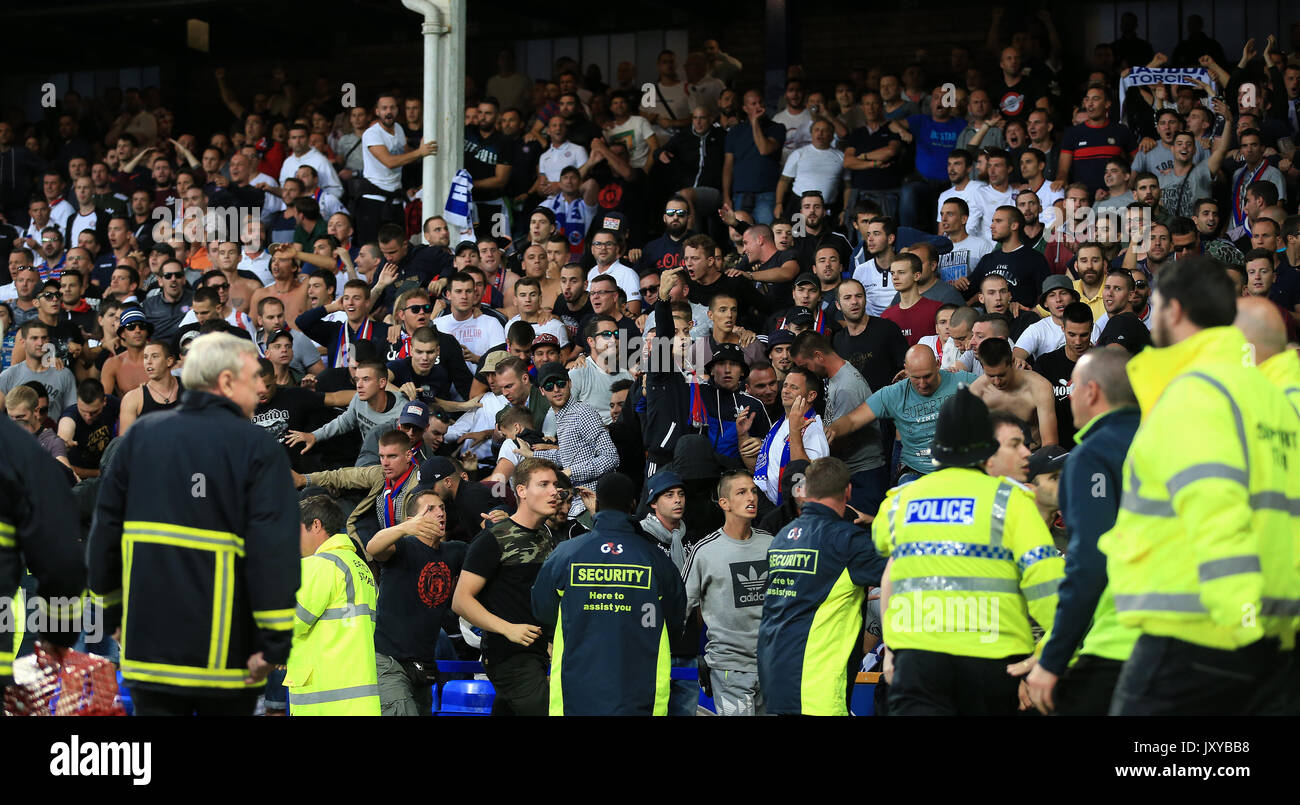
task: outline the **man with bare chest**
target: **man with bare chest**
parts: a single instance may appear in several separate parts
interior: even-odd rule
[[[1034,372],[1017,368],[1014,364],[1011,346],[1005,339],[993,338],[982,341],[976,353],[985,373],[970,385],[971,392],[982,399],[990,410],[1006,410],[1030,425],[1034,441],[1031,448],[1058,443],[1054,393],[1050,382]]]
[[[222,272],[228,284],[227,293],[230,306],[246,315],[250,314],[252,298],[264,287],[260,282],[239,275],[238,268],[241,245],[237,242],[217,242],[213,256],[213,266]]]
[[[270,285],[257,291],[253,295],[250,305],[253,310],[257,310],[260,301],[267,296],[274,296],[283,303],[286,321],[295,322],[297,318],[307,307],[306,284],[300,281],[297,276],[299,268],[291,245],[277,244],[272,247],[271,270],[275,281]]]
[[[140,308],[133,305],[123,309],[120,319],[118,335],[126,350],[107,359],[101,371],[101,381],[106,393],[120,397],[149,380],[143,362],[143,350],[153,330]]]

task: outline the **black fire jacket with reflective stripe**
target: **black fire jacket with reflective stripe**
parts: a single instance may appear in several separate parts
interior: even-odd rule
[[[75,505],[62,469],[31,435],[5,417],[0,417],[0,620],[11,624],[18,612],[4,613],[18,590],[25,566],[37,580],[36,594],[43,600],[66,599],[71,609],[50,610],[49,614],[76,616],[85,579],[84,554],[79,540],[80,528]],[[76,620],[48,620],[42,637],[64,646],[72,646],[79,633]],[[16,631],[0,631],[0,677],[7,677],[19,639]]]
[[[106,606],[110,631],[119,619],[122,625],[121,669],[125,678],[138,684],[236,691],[245,689],[247,658],[260,651],[268,663],[285,664],[290,648],[296,592],[300,581],[298,504],[285,452],[264,430],[252,424],[233,401],[204,392],[185,391],[180,407],[141,419],[128,431],[101,485],[88,547],[90,589]]]

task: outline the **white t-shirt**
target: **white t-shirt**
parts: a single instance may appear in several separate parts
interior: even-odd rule
[[[67,242],[75,244],[81,231],[87,230],[94,231],[97,217],[96,212],[92,211],[90,215],[84,215],[78,214],[69,219],[68,225]]]
[[[379,122],[375,122],[365,132],[362,137],[363,163],[363,175],[371,183],[389,192],[396,192],[401,187],[401,168],[387,168],[369,150],[371,146],[382,145],[393,156],[400,155],[406,151],[406,135],[400,124],[394,122],[392,134],[388,133]]]
[[[301,157],[290,154],[283,163],[280,173],[280,182],[283,183],[287,178],[295,176],[298,168],[305,164],[314,168],[317,173],[317,184],[321,189],[337,198],[341,198],[342,194],[341,182],[335,170],[326,157],[314,148],[310,148]]]
[[[788,108],[772,116],[772,121],[786,126],[786,137],[782,152],[782,159],[784,163],[795,150],[811,144],[811,137],[812,115],[806,107],[800,114],[792,114]]]
[[[567,346],[569,341],[566,329],[561,320],[554,317],[542,324],[532,324],[535,335],[550,334],[556,337],[561,348]],[[511,326],[515,323],[522,320],[520,315],[516,315],[508,321],[504,328],[507,333]]]
[[[1039,218],[1040,223],[1051,224],[1055,218],[1054,206],[1055,202],[1064,198],[1064,190],[1052,190],[1052,183],[1045,180],[1036,192],[1042,209]]]
[[[617,260],[602,272],[598,265],[590,269],[588,276],[588,291],[590,291],[591,280],[602,274],[609,274],[614,278],[619,288],[623,289],[627,296],[627,302],[640,301],[640,289],[639,278],[636,271]]]
[[[780,492],[780,476],[783,456],[789,434],[789,419],[783,417],[776,434],[768,444],[768,454],[764,474],[755,478],[755,482],[773,504],[777,503]],[[814,415],[810,425],[803,431],[802,438],[804,448],[810,461],[829,455],[829,445],[826,438],[821,416]]]
[[[986,185],[978,190],[978,198],[982,206],[982,214],[983,218],[982,225],[984,231],[978,233],[983,237],[991,237],[990,226],[996,209],[1001,206],[1015,206],[1015,198],[1017,191],[1011,186],[1005,191],[998,191],[990,185]]]
[[[261,250],[256,257],[250,257],[247,252],[241,250],[241,258],[236,270],[243,270],[255,274],[266,287],[273,284],[275,280],[269,268],[270,257],[266,250]]]
[[[644,166],[649,155],[648,139],[656,133],[646,119],[637,115],[631,115],[624,123],[616,125],[603,133],[607,143],[623,142],[628,150],[632,168],[640,169]]]
[[[964,240],[953,242],[952,252],[940,256],[938,273],[941,281],[948,282],[968,275],[978,264],[981,258],[994,249],[994,243],[984,238],[969,234]]]
[[[861,259],[868,255],[860,245],[859,251],[854,254],[855,266],[852,278],[863,284],[866,295],[866,313],[873,316],[880,316],[883,311],[891,305],[896,291],[892,284],[889,272],[878,267],[874,258]]]
[[[559,182],[561,171],[568,166],[580,167],[588,161],[588,153],[583,146],[570,142],[566,142],[558,146],[552,146],[540,156],[538,164],[538,171],[545,176],[549,182]]]
[[[1042,319],[1028,326],[1016,342],[1016,346],[1028,352],[1032,359],[1036,359],[1042,355],[1065,346],[1065,336],[1062,326],[1058,324],[1049,316]]]
[[[969,234],[983,236],[987,233],[983,210],[983,203],[979,195],[980,188],[987,187],[986,182],[970,179],[964,189],[959,191],[954,188],[950,187],[941,193],[936,208],[936,221],[941,220],[942,203],[949,198],[958,197],[965,201],[969,209],[968,220],[965,228]]]
[[[838,195],[843,169],[844,154],[841,150],[834,148],[818,149],[812,145],[807,145],[796,150],[791,153],[782,171],[783,176],[793,179],[792,190],[795,196],[801,196],[804,191],[815,190],[820,191],[828,204],[833,204]]]
[[[75,207],[65,199],[61,199],[55,204],[51,205],[50,210],[50,221],[65,221],[76,212]],[[75,239],[71,239],[65,238],[65,244],[71,245],[75,245]],[[39,235],[35,240],[39,240]]]
[[[505,332],[500,322],[491,316],[481,314],[458,322],[452,314],[445,314],[432,322],[436,329],[451,336],[471,352],[481,357],[489,348],[505,343]],[[472,375],[477,367],[475,362],[465,361]]]
[[[496,413],[510,404],[504,396],[488,392],[480,397],[480,407],[463,415],[449,427],[445,439],[448,444],[454,444],[456,439],[467,433],[485,430],[494,430],[496,426]],[[493,438],[487,438],[471,451],[482,461],[492,461]]]
[[[657,81],[655,85],[654,103],[646,109],[663,118],[679,119],[691,117],[691,105],[688,97],[685,83],[680,81],[672,86]],[[662,126],[655,124],[653,128],[660,145],[664,145],[671,136],[671,132]]]

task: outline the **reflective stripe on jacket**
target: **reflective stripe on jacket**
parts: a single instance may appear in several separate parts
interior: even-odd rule
[[[346,534],[337,534],[325,541],[315,553],[301,560],[302,584],[297,594],[293,628],[293,642],[284,685],[289,691],[290,715],[380,715],[374,636],[377,607],[377,587],[374,577]]]
[[[1050,631],[1057,606],[1057,588],[1063,576],[1063,561],[1027,487],[1007,478],[989,476],[977,469],[949,467],[890,490],[871,526],[878,553],[893,557],[890,576],[892,590],[882,622],[884,640],[893,649],[916,649],[977,658],[1000,658],[1032,653],[1034,646],[1029,616]]]
[[[1285,397],[1250,361],[1250,348],[1237,328],[1207,328],[1171,347],[1145,350],[1130,361],[1127,369],[1144,416],[1124,464],[1124,484],[1117,524],[1100,538],[1120,622],[1140,629],[1143,634],[1163,636],[1230,651],[1271,635],[1291,647],[1300,611],[1300,578],[1296,566],[1296,514],[1300,509],[1300,419]]]

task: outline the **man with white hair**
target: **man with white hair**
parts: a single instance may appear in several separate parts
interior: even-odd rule
[[[107,632],[122,627],[121,672],[130,684],[137,712],[143,715],[251,715],[269,670],[288,661],[300,575],[297,505],[286,452],[251,420],[264,388],[254,344],[224,332],[197,337],[189,350],[182,375],[186,389],[181,405],[167,415],[142,418],[121,440],[118,456],[103,475],[87,549],[89,590],[104,603]],[[204,434],[203,449],[195,449],[195,434]],[[194,584],[192,579],[212,579],[211,583]]]

